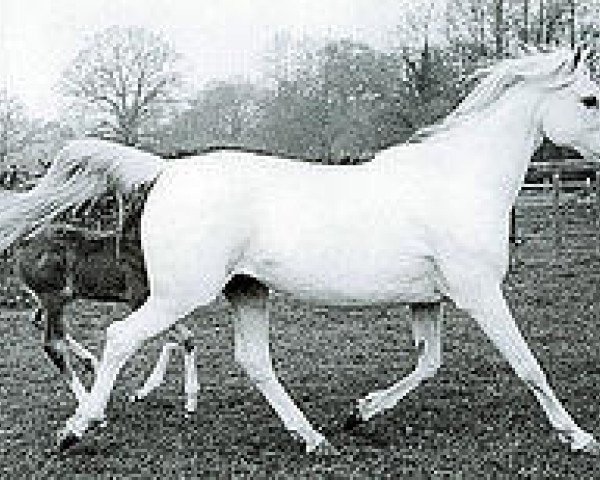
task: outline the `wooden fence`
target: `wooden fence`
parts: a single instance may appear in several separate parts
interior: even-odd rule
[[[509,229],[511,242],[517,245],[522,244],[542,235],[546,238],[550,238],[555,249],[559,249],[562,243],[564,235],[568,234],[564,226],[569,222],[568,213],[569,207],[578,206],[587,209],[588,217],[593,220],[587,233],[595,235],[596,248],[600,249],[600,170],[596,170],[582,180],[564,180],[560,172],[555,172],[549,177],[545,177],[541,183],[526,183],[523,187],[512,210]],[[542,231],[527,232],[525,227],[519,228],[516,220],[519,215],[520,209],[535,209],[543,208],[547,212],[549,221]],[[577,233],[585,236],[586,232],[577,232]]]

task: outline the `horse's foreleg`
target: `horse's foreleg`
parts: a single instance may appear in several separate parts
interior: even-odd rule
[[[461,307],[468,311],[518,375],[532,391],[546,414],[551,424],[559,433],[561,440],[569,444],[573,450],[589,450],[600,454],[600,445],[591,435],[580,428],[558,400],[548,383],[545,374],[527,345],[512,316],[500,290],[499,286],[485,289],[480,284],[478,288],[474,288],[469,292],[476,294],[470,299],[464,294]]]
[[[65,427],[59,433],[60,448],[66,448],[77,442],[93,421],[103,419],[105,409],[119,371],[144,341],[160,333],[172,326],[180,317],[188,313],[193,307],[188,308],[184,311],[172,303],[156,299],[151,296],[142,306],[123,320],[112,323],[107,329],[105,346],[94,384],[90,392],[79,405],[75,413],[66,423]]]
[[[346,425],[349,429],[356,422],[369,419],[377,414],[396,405],[401,399],[427,379],[433,377],[441,365],[441,327],[443,314],[440,302],[430,304],[415,304],[411,305],[412,322],[414,342],[419,354],[416,369],[406,377],[386,389],[373,392],[358,402],[358,418],[351,417]]]
[[[273,369],[270,356],[269,341],[269,327],[268,312],[266,306],[267,290],[262,288],[252,293],[246,292],[227,296],[237,310],[237,316],[235,320],[235,358],[245,371],[254,385],[258,388],[283,422],[286,429],[302,439],[305,443],[307,452],[313,451],[318,447],[322,448],[326,443],[325,437],[316,431],[290,397],[278,380]]]

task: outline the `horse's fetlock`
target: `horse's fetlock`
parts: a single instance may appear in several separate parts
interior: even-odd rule
[[[258,363],[253,360],[249,360],[243,356],[239,356],[235,359],[241,366],[244,370],[248,376],[251,382],[255,385],[259,385],[271,382],[271,381],[276,380],[274,373],[271,368],[266,368],[262,363]]]
[[[429,379],[435,376],[440,366],[440,364],[436,362],[427,362],[420,368],[420,372],[423,379]]]
[[[548,388],[547,380],[543,372],[536,370],[528,370],[520,374],[521,377],[529,388],[536,393],[543,394]]]
[[[141,342],[129,335],[127,330],[123,325],[119,325],[123,322],[115,322],[108,327],[106,331],[106,346],[109,347],[117,354],[121,353],[126,354],[130,352],[135,351]]]

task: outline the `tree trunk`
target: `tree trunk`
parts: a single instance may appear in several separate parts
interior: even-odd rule
[[[542,43],[544,39],[544,0],[540,0],[539,9],[540,13],[539,14],[539,28],[537,38],[538,44]]]
[[[576,39],[576,0],[570,0],[570,14],[569,18],[570,28],[570,42],[571,48],[575,49]]]
[[[523,22],[522,37],[522,41],[526,44],[528,44],[529,40],[529,0],[524,0],[523,11]]]
[[[504,17],[503,0],[495,0],[495,26],[496,48],[496,54],[498,58],[502,58],[504,55],[504,22],[503,15]]]

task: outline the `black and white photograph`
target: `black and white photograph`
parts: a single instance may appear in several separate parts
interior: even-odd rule
[[[0,0],[0,477],[8,479],[92,478],[355,479],[600,479],[600,0],[115,0]]]

